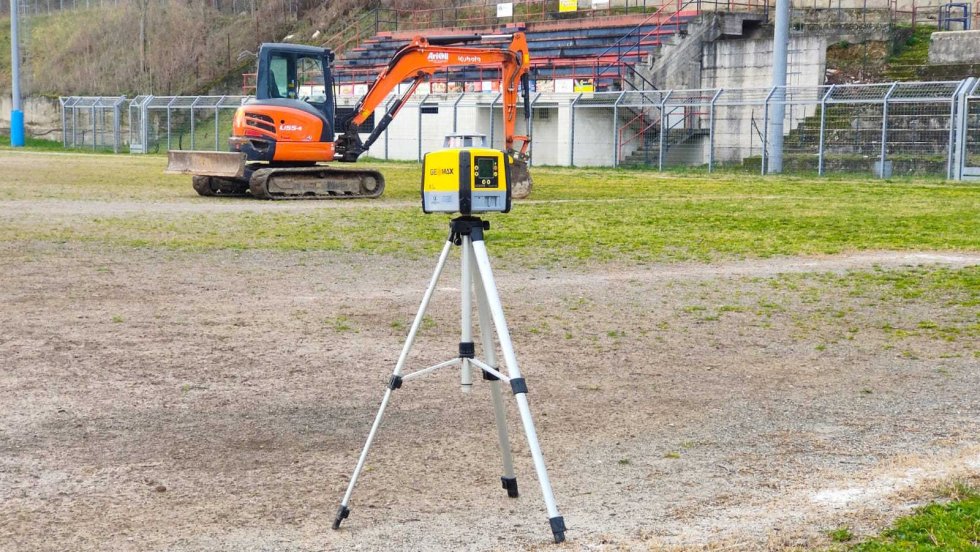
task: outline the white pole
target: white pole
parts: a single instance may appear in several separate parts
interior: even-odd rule
[[[784,125],[787,76],[790,6],[790,0],[777,0],[776,5],[775,24],[773,44],[772,77],[772,86],[776,91],[769,121],[771,150],[768,160],[768,171],[763,167],[764,172],[777,174],[782,172],[783,150],[783,129]]]

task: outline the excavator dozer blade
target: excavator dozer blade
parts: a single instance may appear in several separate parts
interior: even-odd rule
[[[199,176],[211,176],[229,178],[243,178],[245,173],[246,161],[244,154],[232,152],[194,151],[169,150],[168,155],[168,163],[165,173],[172,174],[189,174]]]
[[[511,167],[511,196],[515,199],[522,199],[526,198],[530,195],[532,187],[532,181],[527,162],[520,159],[515,158]]]

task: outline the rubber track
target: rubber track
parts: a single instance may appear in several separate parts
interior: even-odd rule
[[[312,167],[287,167],[267,168],[256,170],[252,176],[249,187],[251,194],[255,197],[263,199],[284,200],[321,199],[331,200],[340,199],[352,199],[377,198],[383,194],[385,186],[384,176],[378,171],[371,169],[340,169],[324,166],[316,166]],[[360,194],[352,194],[340,193],[325,195],[289,195],[269,194],[268,189],[269,180],[279,176],[300,176],[309,173],[314,180],[321,180],[319,174],[327,174],[326,180],[330,180],[330,175],[341,175],[347,179],[364,175],[372,175],[379,184],[375,190],[369,191],[362,186]]]

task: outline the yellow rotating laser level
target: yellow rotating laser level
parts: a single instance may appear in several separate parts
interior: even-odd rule
[[[511,205],[511,167],[514,159],[505,152],[486,148],[462,148],[440,150],[427,153],[423,161],[423,172],[421,186],[422,204],[424,213],[443,212],[449,213],[458,212],[464,215],[487,212],[509,212]]]

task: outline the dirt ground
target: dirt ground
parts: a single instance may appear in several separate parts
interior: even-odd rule
[[[875,292],[856,293],[812,274],[916,266],[970,266],[980,263],[977,254],[884,253],[618,268],[533,270],[499,269],[496,274],[559,507],[569,528],[567,545],[551,546],[546,513],[512,400],[508,407],[522,497],[509,500],[499,484],[500,465],[488,388],[478,380],[473,393],[462,395],[454,371],[439,372],[398,389],[340,532],[329,528],[435,260],[315,253],[241,252],[196,253],[77,244],[20,243],[0,246],[0,364],[0,550],[554,550],[712,548],[748,550],[824,546],[827,531],[844,524],[865,535],[933,496],[936,486],[980,473],[980,373],[974,340],[949,341],[914,332],[898,337],[881,328],[957,323],[969,315],[936,297],[907,300]],[[450,261],[410,364],[421,367],[453,357],[458,339],[458,266]],[[773,285],[795,274],[809,285]]]

